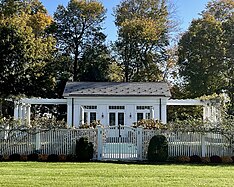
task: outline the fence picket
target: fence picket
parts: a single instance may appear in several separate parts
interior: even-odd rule
[[[151,138],[159,133],[159,131],[146,129],[139,129],[128,127],[121,127],[120,131],[115,127],[102,128],[102,138],[98,141],[97,129],[64,129],[48,130],[40,129],[40,134],[33,134],[26,131],[12,130],[4,130],[4,133],[0,133],[0,155],[9,155],[15,153],[23,154],[27,155],[32,153],[39,147],[40,147],[40,154],[62,154],[66,155],[71,154],[75,154],[75,146],[76,140],[83,136],[88,137],[88,140],[94,144],[94,159],[137,159],[135,160],[147,159],[147,152],[149,143]],[[232,149],[229,140],[220,134],[214,133],[206,133],[202,134],[194,132],[188,132],[186,133],[165,131],[160,133],[166,136],[168,143],[168,150],[169,156],[178,156],[182,155],[187,156],[195,155],[204,156],[210,156],[214,155],[225,156],[232,156]],[[101,155],[98,155],[98,142],[102,145],[102,151]],[[40,142],[40,146],[36,145],[39,137]],[[119,133],[121,130],[121,137],[119,137]]]

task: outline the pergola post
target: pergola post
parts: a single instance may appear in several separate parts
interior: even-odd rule
[[[32,105],[28,104],[26,106],[26,122],[28,126],[30,126],[31,118],[31,106]]]
[[[19,116],[19,103],[15,101],[14,104],[14,119],[17,120],[18,120]]]
[[[83,126],[84,122],[84,109],[81,105],[80,109],[81,111],[81,123]]]
[[[152,106],[150,109],[150,117],[151,119],[155,119],[155,115],[154,108]]]

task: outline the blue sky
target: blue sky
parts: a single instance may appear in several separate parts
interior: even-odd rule
[[[199,17],[199,12],[200,14],[203,9],[204,11],[206,4],[210,1],[208,0],[171,0],[175,5],[177,11],[176,13],[176,17],[180,20],[181,24],[180,26],[182,31],[188,30],[187,29],[192,20]],[[107,10],[107,19],[106,17],[104,28],[105,26],[105,33],[107,34],[107,38],[110,42],[116,39],[116,29],[114,23],[113,9],[116,5],[120,3],[120,0],[100,0],[103,4]],[[54,15],[53,14],[59,4],[66,6],[69,0],[40,0],[47,9],[48,10],[50,15]]]

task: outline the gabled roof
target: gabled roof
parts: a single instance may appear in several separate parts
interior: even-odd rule
[[[159,82],[105,82],[68,82],[65,87],[63,95],[64,97],[81,96],[153,96],[170,97],[171,95],[169,88],[167,83]]]

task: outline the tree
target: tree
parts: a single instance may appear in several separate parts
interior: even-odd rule
[[[91,81],[95,82],[108,81],[109,70],[109,66],[111,61],[111,56],[109,51],[106,45],[104,44],[106,37],[103,33],[97,33],[92,40],[86,43],[86,46],[83,51],[83,54],[80,60],[80,67],[78,73],[78,79],[81,81]]]
[[[31,1],[27,0],[23,1],[2,1],[0,5],[1,9],[0,28],[0,57],[1,61],[0,76],[0,86],[4,89],[1,89],[0,94],[3,97],[13,95],[24,94],[28,96],[43,96],[48,95],[48,90],[52,90],[54,85],[54,77],[53,77],[49,67],[55,50],[55,40],[51,35],[46,32],[53,19],[47,15],[46,11],[40,2],[36,0]],[[16,7],[13,10],[12,7]]]
[[[104,19],[105,10],[102,4],[96,1],[76,0],[70,0],[67,7],[62,6],[58,6],[58,7],[54,15],[55,27],[55,35],[58,42],[58,46],[59,50],[63,53],[69,54],[73,59],[73,80],[76,81],[79,79],[79,71],[85,71],[83,70],[79,70],[80,67],[78,61],[82,58],[87,58],[82,55],[88,51],[87,46],[91,51],[90,46],[85,45],[96,39],[95,36],[101,34],[101,29],[102,31],[101,24]]]
[[[168,41],[169,22],[168,15],[169,15],[166,2],[165,0],[159,1],[161,0],[125,0],[119,5],[118,5],[115,11],[115,23],[118,28],[118,39],[115,44],[116,45],[115,49],[118,56],[117,61],[124,67],[125,81],[155,81],[163,79],[162,73],[160,67],[161,63],[165,62],[167,57],[165,54],[166,49],[164,47],[168,45],[169,39]]]
[[[198,97],[205,94],[208,95],[217,92],[228,92],[233,99],[233,76],[233,70],[234,66],[233,61],[233,16],[234,2],[230,0],[218,0],[216,1],[211,1],[202,13],[202,18],[193,21],[187,32],[182,37],[179,43],[179,58],[178,63],[180,67],[180,74],[185,82],[184,86],[186,91],[190,97]]]

